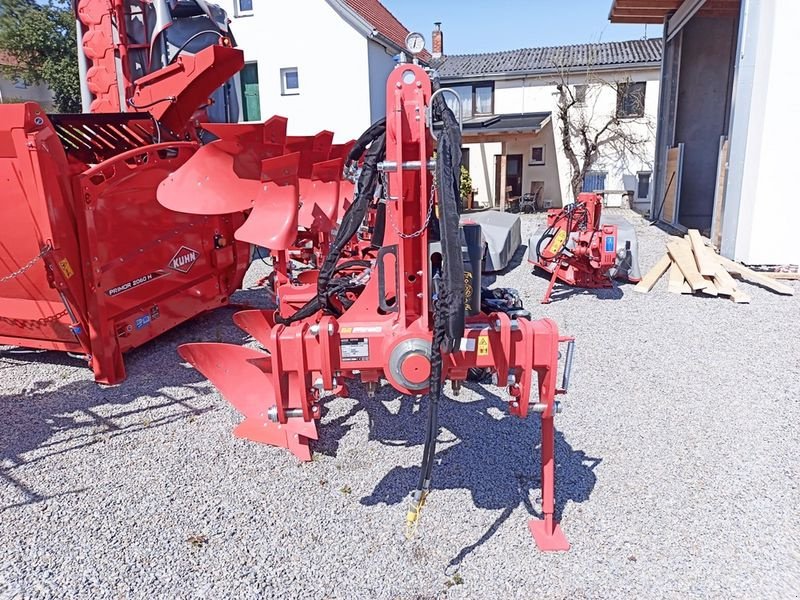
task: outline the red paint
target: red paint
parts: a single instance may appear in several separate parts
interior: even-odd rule
[[[323,390],[346,394],[345,381],[355,378],[372,387],[383,379],[403,394],[422,394],[432,367],[420,351],[432,338],[427,229],[417,237],[401,238],[393,226],[386,226],[383,251],[395,247],[396,253],[385,255],[385,296],[393,310],[379,310],[378,254],[365,243],[350,249],[360,258],[371,261],[372,277],[340,318],[318,314],[291,325],[276,324],[273,311],[248,310],[236,314],[233,320],[263,346],[265,353],[229,344],[184,344],[179,354],[207,377],[245,418],[234,434],[254,441],[287,448],[301,460],[310,460]],[[276,270],[275,283],[280,315],[289,316],[316,292],[316,269],[294,281],[287,262],[289,257],[325,257],[324,238],[343,211],[341,203],[337,210],[333,199],[342,197],[341,164],[329,165],[335,154],[314,151],[314,143],[275,135],[271,147],[257,141],[240,154],[241,131],[231,131],[199,152],[160,187],[159,200],[183,211],[191,210],[193,202],[204,209],[215,202],[239,211],[255,183],[255,165],[260,164],[259,183],[265,195],[242,228],[234,236],[271,248]],[[563,535],[554,520],[554,417],[560,336],[552,320],[514,321],[503,313],[469,318],[463,350],[443,356],[443,378],[463,381],[472,366],[493,369],[500,381],[508,383],[510,413],[522,418],[529,416],[533,391],[542,418],[543,520],[531,530],[542,550],[563,549]],[[388,174],[392,196],[403,200],[386,202],[387,223],[401,224],[405,233],[424,229],[433,174],[426,166],[435,146],[423,118],[431,97],[431,83],[423,68],[403,64],[390,75],[387,87],[387,162],[422,161],[422,170],[401,170]],[[204,155],[219,157],[226,152],[239,163],[238,173],[252,173],[240,186],[231,173],[217,172],[213,178],[233,184],[224,197],[205,187],[196,198],[192,178],[203,171]],[[389,364],[392,355],[405,357],[394,371]],[[488,338],[488,349],[478,338]],[[298,232],[297,224],[309,228]]]

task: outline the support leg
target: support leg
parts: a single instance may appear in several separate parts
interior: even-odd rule
[[[569,550],[570,546],[561,528],[554,520],[555,490],[555,462],[554,453],[555,433],[553,415],[542,417],[542,441],[541,445],[542,463],[542,507],[543,519],[530,519],[529,528],[539,549],[543,551],[564,551]]]
[[[557,277],[558,271],[560,267],[559,263],[556,263],[547,289],[541,304],[548,304],[550,301],[550,297]]]

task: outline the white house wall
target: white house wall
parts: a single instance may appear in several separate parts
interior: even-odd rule
[[[254,2],[254,13],[248,16],[237,16],[233,0],[216,0],[230,15],[232,31],[238,45],[245,53],[245,62],[258,62],[261,116],[264,121],[274,114],[288,117],[288,131],[290,135],[308,135],[324,130],[334,131],[336,142],[343,142],[358,136],[371,124],[373,109],[370,100],[370,42],[334,11],[325,0],[294,0],[290,2]],[[282,95],[280,69],[288,67],[298,68],[299,95]],[[385,70],[385,62],[374,59],[376,70]],[[237,93],[241,93],[237,82]]]
[[[587,107],[593,119],[593,123],[602,124],[615,113],[617,97],[615,89],[598,81],[615,82],[619,81],[646,82],[645,119],[627,122],[633,134],[647,138],[648,142],[643,149],[644,161],[630,155],[623,161],[612,159],[601,160],[592,169],[607,172],[606,189],[616,193],[609,194],[607,200],[610,205],[620,205],[623,191],[636,191],[637,172],[652,171],[655,148],[655,126],[658,109],[659,69],[644,69],[635,71],[623,70],[608,70],[591,74],[569,74],[569,85],[588,84]],[[541,167],[527,166],[531,145],[539,145],[539,141],[528,144],[526,159],[523,163],[523,191],[529,191],[531,180],[545,180],[545,199],[552,199],[560,205],[561,200],[571,198],[569,164],[560,142],[561,136],[561,126],[557,119],[557,107],[558,97],[556,87],[558,76],[554,75],[500,80],[495,81],[495,114],[506,114],[541,112],[552,112],[552,129],[549,137],[545,137],[546,153],[546,164],[555,157],[558,173],[541,173]],[[522,143],[517,137],[514,151],[507,147],[507,154],[516,154]],[[642,207],[649,205],[649,199],[642,199],[640,203]],[[557,190],[551,189],[552,184],[558,186]]]
[[[800,245],[796,231],[800,216],[800,204],[794,200],[793,187],[786,177],[788,167],[791,171],[800,131],[800,97],[796,92],[797,61],[794,50],[797,37],[797,24],[800,20],[800,3],[785,1],[762,1],[745,0],[743,8],[743,36],[740,42],[737,66],[737,89],[734,101],[728,180],[724,217],[722,253],[737,260],[752,264],[800,264]]]
[[[368,43],[369,94],[370,98],[370,124],[384,117],[386,113],[386,82],[390,74],[397,64],[394,59],[394,55],[383,46],[371,40]],[[360,135],[360,131],[354,135]]]
[[[483,206],[493,206],[495,202],[495,157],[502,154],[502,144],[498,142],[488,142],[486,143],[467,143],[463,146],[469,150],[469,170],[472,181],[473,189],[477,190],[473,199],[474,203]]]

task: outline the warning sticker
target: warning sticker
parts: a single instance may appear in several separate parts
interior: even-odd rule
[[[550,254],[556,254],[560,252],[566,240],[567,234],[564,229],[560,229],[554,238],[549,250]]]
[[[364,361],[369,359],[369,344],[367,338],[343,338],[341,341],[341,354],[343,362],[352,361]]]
[[[68,260],[65,258],[58,263],[61,270],[65,278],[69,279],[74,276],[74,272]]]
[[[489,338],[486,336],[478,336],[477,353],[478,356],[487,356],[489,353]]]
[[[167,271],[159,270],[142,276],[114,287],[106,291],[106,295],[113,297],[150,282],[156,279],[167,275]]]

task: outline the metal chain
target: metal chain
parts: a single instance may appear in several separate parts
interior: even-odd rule
[[[428,210],[425,221],[420,229],[412,233],[402,233],[389,212],[387,212],[388,219],[393,229],[398,236],[403,239],[409,239],[418,237],[426,231],[429,225],[433,212],[436,187],[435,176],[431,186]],[[385,198],[389,200],[388,179],[384,171],[382,174],[382,184]]]
[[[17,270],[7,275],[0,278],[0,284],[19,277],[35,265],[39,260],[43,258],[45,254],[51,250],[50,244],[48,242],[42,249],[37,256],[35,256],[26,264]]]

